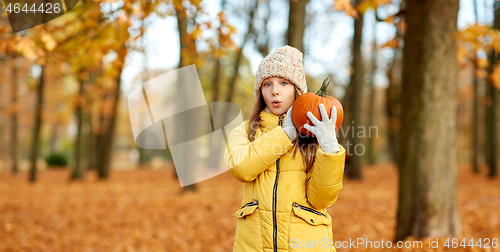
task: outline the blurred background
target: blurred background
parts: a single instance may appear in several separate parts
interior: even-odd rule
[[[134,141],[127,105],[127,95],[146,81],[174,69],[195,63],[207,102],[233,102],[241,108],[244,120],[248,120],[253,101],[254,76],[260,61],[278,47],[288,44],[303,52],[309,93],[316,92],[326,76],[331,78],[328,94],[340,100],[345,112],[343,125],[337,136],[348,151],[344,184],[338,200],[328,211],[333,217],[334,239],[338,241],[361,238],[372,240],[422,240],[429,251],[426,237],[456,237],[460,240],[479,239],[500,239],[500,182],[498,178],[500,115],[500,73],[497,53],[500,49],[500,3],[494,0],[460,0],[426,1],[404,0],[269,0],[263,1],[199,0],[80,0],[77,6],[66,14],[46,23],[24,31],[12,33],[8,16],[8,1],[2,2],[0,10],[0,251],[231,251],[237,219],[230,215],[240,207],[241,185],[227,172],[208,180],[186,187],[180,187],[169,150],[151,150],[139,148]],[[500,248],[477,247],[462,250],[496,251]]]

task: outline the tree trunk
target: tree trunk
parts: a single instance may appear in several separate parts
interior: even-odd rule
[[[250,13],[249,17],[249,21],[247,31],[244,37],[242,44],[237,53],[233,68],[234,68],[234,73],[228,84],[228,91],[225,98],[225,102],[232,102],[234,96],[236,84],[237,79],[239,75],[239,71],[238,71],[243,53],[244,46],[245,46],[248,39],[249,35],[253,29],[253,23],[255,15],[255,12],[257,8],[259,1],[255,0],[255,4],[251,10]],[[228,120],[223,120],[226,121]]]
[[[210,104],[210,102],[217,102],[219,95],[221,64],[219,58],[215,58],[215,63],[213,77],[212,81],[214,90],[213,91],[212,100],[208,102],[210,114],[210,119],[214,120],[213,114],[211,112],[213,109]],[[210,169],[217,169],[219,166],[219,153],[216,151],[216,153],[209,153],[207,164]],[[219,149],[222,143],[221,139],[214,136],[216,135],[211,135],[209,142],[209,150],[217,150]],[[212,131],[216,129],[214,129],[215,122],[212,122]]]
[[[486,125],[486,141],[485,145],[486,163],[489,169],[488,176],[490,177],[494,177],[498,176],[498,131],[497,126],[498,116],[497,112],[498,102],[498,90],[494,87],[492,82],[489,79],[486,88],[486,99],[487,101],[485,114],[486,120],[485,127]],[[490,64],[494,65],[497,61],[497,57],[493,51],[489,56],[490,60]]]
[[[475,62],[474,67],[475,68],[473,80],[473,87],[474,89],[473,98],[473,146],[472,165],[473,169],[472,169],[474,173],[478,174],[480,173],[479,164],[479,118],[478,114],[479,108],[478,94],[479,90],[478,85],[479,87],[479,82],[478,78],[476,74],[477,68],[477,62]],[[477,52],[475,52],[475,55],[477,55]],[[476,58],[473,60],[477,60]]]
[[[406,21],[407,27],[403,52],[403,82],[401,116],[401,130],[399,158],[399,197],[395,240],[401,241],[410,236],[418,238],[442,236],[458,237],[461,229],[457,203],[456,111],[457,79],[456,41],[453,35],[457,30],[458,0],[408,0]]]
[[[489,172],[488,176],[492,178],[498,176],[498,121],[499,117],[498,112],[499,89],[495,88],[490,78],[488,78],[488,82],[486,86],[486,98],[487,102],[486,107],[486,142],[485,146],[486,162],[489,168]],[[495,1],[494,6],[494,16],[493,29],[500,30],[500,2]],[[497,53],[493,49],[489,56],[489,63],[488,72],[491,74],[493,66],[497,64],[499,58]]]
[[[473,86],[474,90],[473,105],[473,148],[472,164],[473,172],[477,174],[480,173],[479,164],[479,142],[478,144],[479,138],[479,121],[478,114],[479,106],[478,102],[479,82],[477,74],[478,67],[477,62],[477,50],[474,53],[474,63]],[[473,0],[474,10],[475,23],[478,24],[477,1]]]
[[[93,142],[94,148],[95,149],[91,150],[93,159],[91,160],[92,168],[93,169],[99,170],[100,168],[99,167],[102,162],[102,154],[101,152],[105,133],[105,129],[107,126],[105,118],[105,108],[104,101],[106,101],[109,95],[110,95],[108,91],[105,91],[105,93],[100,104],[99,103],[100,107],[98,121],[99,128],[98,131],[93,133]]]
[[[306,25],[305,26],[306,10],[306,6],[310,0],[289,0],[289,22],[287,34],[287,41],[288,45],[296,48],[300,51],[304,53],[303,42],[304,33]]]
[[[363,143],[361,138],[357,136],[357,132],[355,130],[358,126],[362,126],[361,119],[364,83],[364,75],[363,62],[361,50],[363,21],[363,16],[359,14],[359,18],[354,20],[354,32],[352,54],[353,57],[352,62],[353,73],[351,77],[350,84],[352,87],[352,96],[350,112],[350,118],[353,122],[351,129],[355,132],[353,137],[353,132],[349,132],[350,140],[350,144],[347,146],[352,157],[350,159],[350,169],[347,174],[349,178],[358,180],[362,179],[362,155],[364,151]],[[361,2],[361,0],[355,0],[355,6],[358,6]]]
[[[33,133],[31,149],[31,162],[29,182],[36,182],[37,178],[37,162],[39,154],[40,131],[42,122],[42,112],[44,101],[43,101],[45,81],[44,79],[45,65],[41,65],[40,79],[37,91],[37,99],[35,111],[35,119]]]
[[[125,60],[127,53],[127,48],[124,43],[117,51],[118,56],[116,69],[119,74],[115,79],[116,86],[112,94],[113,98],[113,102],[110,116],[108,119],[107,127],[105,127],[101,133],[100,142],[99,160],[97,168],[98,174],[98,179],[106,179],[109,177],[109,173],[111,166],[114,142],[115,131],[118,114],[118,109],[120,100],[121,84],[121,74],[124,66]]]
[[[72,174],[70,178],[72,180],[83,180],[83,168],[81,164],[82,154],[82,137],[83,115],[82,106],[83,108],[84,86],[84,80],[80,78],[79,83],[79,89],[77,105],[76,110],[76,116],[78,121],[77,130],[77,134],[75,144],[75,165]]]
[[[188,26],[189,20],[187,16],[187,12],[185,8],[181,7],[180,9],[176,9],[176,16],[178,24],[179,38],[181,52],[179,58],[179,68],[193,64],[194,61],[198,52],[189,50],[189,48],[192,48],[196,41],[191,38],[191,36],[188,36]]]
[[[401,89],[402,84],[401,80],[402,76],[402,45],[397,45],[394,51],[392,62],[386,73],[389,83],[389,85],[386,90],[386,110],[389,122],[387,128],[388,134],[389,148],[392,160],[396,163],[399,155],[399,147],[400,129],[401,125],[400,121],[401,107]],[[406,10],[406,0],[402,0],[399,7],[400,11]],[[404,31],[397,31],[396,38],[400,41],[404,33]],[[404,22],[404,17],[400,15],[401,21],[399,22]]]
[[[91,113],[88,118],[88,123],[90,127],[88,137],[88,146],[86,146],[88,154],[88,164],[87,169],[88,171],[93,170],[96,168],[96,145],[96,140],[97,140],[95,132],[92,126],[93,124],[93,119],[92,113]]]
[[[394,54],[392,62],[387,72],[387,75],[389,84],[386,90],[386,110],[389,121],[387,131],[388,129],[388,135],[389,147],[391,155],[392,160],[397,164],[399,144],[400,121],[401,85],[401,48],[399,47],[394,50]]]
[[[82,107],[82,136],[81,147],[82,151],[81,156],[81,163],[82,169],[84,176],[91,168],[91,158],[94,153],[93,149],[93,145],[94,135],[92,127],[92,108],[95,101],[92,97],[86,96],[85,101]],[[89,77],[87,80],[86,85],[84,82],[84,86],[91,85],[98,82],[101,75],[100,68],[96,68],[96,70],[90,72]],[[85,96],[85,88],[83,93]]]
[[[351,108],[352,100],[352,96],[353,90],[351,85],[347,85],[344,90],[345,90],[344,98],[343,96],[341,102],[341,103],[343,107],[346,111],[344,114],[343,124],[340,128],[338,132],[339,140],[339,144],[340,144],[345,147],[348,152],[347,154],[352,154],[349,150],[350,139],[349,135],[350,133],[350,129],[352,126],[351,121],[352,121],[351,117],[352,115],[347,109],[347,108]],[[346,174],[351,169],[347,165],[344,171]]]
[[[186,9],[182,7],[176,10],[176,15],[178,24],[179,38],[181,52],[179,58],[179,68],[189,65],[192,61],[190,57],[190,53],[194,53],[196,52],[189,51],[190,43],[195,43],[195,41],[188,41],[188,19]],[[182,179],[184,178],[192,181],[192,176],[195,171],[193,165],[197,163],[197,161],[193,159],[188,160],[184,160],[185,164],[185,167],[193,167],[193,170],[181,170],[174,169],[174,174],[176,178]],[[185,125],[185,127],[176,127],[175,129],[179,131],[178,134],[183,139],[188,139],[189,132],[193,132],[193,128],[197,125],[190,124],[188,118],[184,117],[183,116],[184,122],[176,122],[180,124]],[[183,192],[190,191],[196,191],[197,187],[195,183],[183,187]],[[185,149],[179,150],[182,153],[193,151],[188,149],[186,145],[178,147]],[[182,87],[177,87],[177,90],[183,90]],[[188,99],[190,97],[183,97],[184,99]],[[176,84],[180,85],[183,84],[179,82]],[[194,156],[198,157],[198,155],[193,155],[193,158],[195,158]],[[181,77],[179,75],[179,80]]]
[[[59,151],[59,147],[58,142],[59,138],[58,133],[58,129],[59,125],[58,122],[53,122],[52,125],[50,143],[50,153],[53,154],[58,153]]]
[[[146,163],[146,154],[145,149],[141,148],[142,147],[137,147],[137,148],[139,155],[138,162],[139,168],[143,168]]]
[[[213,80],[212,78],[213,91],[211,100],[212,102],[216,102],[218,99],[220,90],[219,85],[220,87],[220,79],[221,65],[219,57],[215,58],[215,64],[213,72]]]
[[[374,37],[373,35],[372,56],[371,68],[370,83],[370,88],[369,111],[368,116],[369,114],[368,133],[369,131],[368,140],[368,149],[367,147],[368,162],[371,166],[375,163],[374,150],[374,137],[372,127],[376,125],[374,125],[374,116],[376,112],[375,107],[375,76],[377,68],[377,40],[376,42],[377,27],[376,10],[375,14],[373,30]]]
[[[12,170],[12,174],[17,174],[19,170],[18,167],[18,144],[17,146],[18,140],[18,121],[17,117],[19,109],[17,101],[18,91],[17,84],[18,86],[17,72],[18,68],[16,62],[17,64],[17,58],[14,56],[12,59],[12,75],[11,96],[11,100],[12,104],[15,108],[11,116],[11,148]]]
[[[254,34],[256,39],[258,37],[260,38],[253,41],[254,42],[257,50],[262,56],[263,57],[267,56],[269,54],[270,42],[269,38],[270,38],[271,34],[273,31],[272,30],[268,28],[268,23],[271,16],[271,12],[272,14],[273,12],[271,9],[271,1],[265,1],[265,7],[266,11],[263,15],[262,24],[264,29],[260,29],[258,30],[263,32],[261,33],[258,32],[254,29],[252,29],[252,34]]]
[[[98,177],[101,179],[107,179],[109,176],[109,172],[111,164],[113,150],[113,146],[115,131],[115,127],[118,114],[117,112],[119,104],[120,98],[121,78],[121,74],[115,79],[116,83],[116,87],[113,93],[113,100],[112,113],[109,119],[109,123],[104,133],[102,140],[101,147],[102,152],[100,154],[102,163],[98,163]],[[121,73],[122,69],[121,67],[117,72]]]
[[[97,170],[100,162],[101,162],[101,157],[100,152],[102,141],[104,125],[104,106],[102,101],[105,101],[108,94],[107,91],[101,101],[96,103],[100,106],[99,109],[99,115],[97,121],[98,129],[96,130],[91,126],[91,134],[90,132],[91,137],[89,147],[89,170]],[[103,69],[102,58],[99,64],[98,70],[99,68],[99,73],[102,77]],[[92,115],[89,119],[89,124],[93,126]]]
[[[115,127],[118,114],[117,112],[119,104],[120,96],[120,91],[121,81],[120,79],[121,73],[115,80],[117,84],[115,89],[113,93],[113,99],[112,112],[108,120],[107,126],[102,134],[101,138],[100,149],[99,154],[101,163],[99,161],[97,165],[98,175],[99,179],[107,179],[109,176],[109,172],[111,164],[112,158],[114,137],[115,133]],[[122,69],[117,69],[120,74]]]
[[[217,53],[214,58],[215,64],[214,68],[213,73],[212,85],[214,90],[213,91],[211,101],[213,102],[217,102],[218,98],[219,98],[220,88],[221,64],[220,59]],[[225,5],[225,0],[221,0],[221,11],[224,11]],[[219,44],[219,48],[216,49],[221,50],[222,50],[222,44]],[[217,34],[218,38],[220,38],[222,34],[218,33]]]
[[[150,80],[150,75],[147,62],[148,62],[148,55],[146,51],[146,45],[144,45],[144,49],[143,64],[144,65],[143,76],[142,80],[143,84],[142,83],[143,92],[145,92],[144,87],[144,83],[145,83]],[[145,168],[146,166],[146,154],[148,150],[137,146],[138,154],[139,154],[138,159],[138,163],[137,165],[139,169]],[[146,28],[147,26],[146,27],[145,19],[143,19],[142,22],[143,27]]]

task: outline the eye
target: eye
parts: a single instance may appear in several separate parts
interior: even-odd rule
[[[289,83],[285,82],[280,83],[283,85],[287,85]]]
[[[266,86],[266,87],[271,85],[269,83],[265,83],[264,86]]]

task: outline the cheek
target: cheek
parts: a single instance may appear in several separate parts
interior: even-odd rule
[[[262,95],[264,99],[265,103],[269,103],[269,100],[273,97],[269,98],[271,96],[264,90],[262,90]]]
[[[291,98],[291,99],[295,99],[295,87],[292,85],[287,85],[291,88],[287,88],[287,96]]]

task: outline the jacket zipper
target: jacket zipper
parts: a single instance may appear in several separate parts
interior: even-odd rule
[[[293,205],[295,208],[296,206],[298,210],[302,210],[302,209],[316,214],[319,215],[326,217],[327,216],[322,213],[308,207],[304,206],[301,205],[294,202]]]
[[[274,252],[277,252],[277,220],[276,213],[277,193],[277,188],[279,176],[280,169],[279,168],[279,164],[280,158],[278,158],[276,162],[276,176],[274,185],[273,190],[273,203],[272,207],[273,221],[273,244]],[[279,120],[278,126],[282,126],[283,119],[283,115],[280,115]]]

